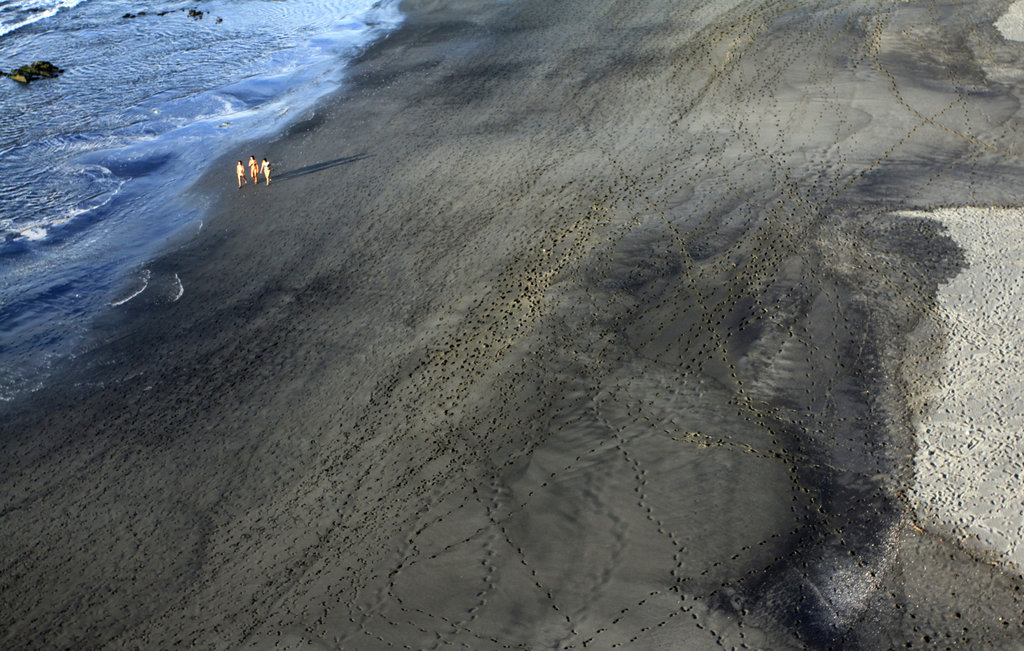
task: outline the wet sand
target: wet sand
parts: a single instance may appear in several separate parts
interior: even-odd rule
[[[194,191],[224,197],[201,231],[152,264],[150,288],[101,319],[88,346],[50,388],[5,408],[0,458],[0,642],[11,648],[685,648],[1016,648],[1024,637],[1022,581],[1013,551],[960,537],[958,513],[922,512],[919,434],[945,373],[950,309],[939,293],[970,265],[969,249],[928,212],[946,206],[1011,206],[1019,203],[1024,47],[1004,40],[993,23],[1007,3],[856,3],[680,3],[668,0],[572,3],[407,0],[407,25],[371,50],[351,69],[351,86],[274,141],[238,151]],[[233,161],[253,154],[276,164],[273,185],[235,189]]]

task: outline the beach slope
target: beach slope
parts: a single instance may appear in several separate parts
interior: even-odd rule
[[[917,440],[945,355],[942,288],[969,265],[963,249],[929,213],[936,207],[1014,205],[1020,164],[1024,50],[993,27],[1000,3],[544,1],[407,0],[405,25],[361,56],[345,91],[306,115],[278,140],[250,147],[276,164],[273,184],[234,189],[233,156],[193,191],[223,196],[199,234],[152,263],[150,288],[98,320],[88,346],[49,387],[4,408],[0,461],[0,640],[5,647],[274,648],[885,648],[911,645],[1010,649],[1024,637],[1019,557],[948,534],[954,517],[923,513]]]

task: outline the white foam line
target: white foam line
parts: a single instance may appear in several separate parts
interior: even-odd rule
[[[180,278],[176,272],[174,276],[178,286],[178,291],[177,295],[173,298],[171,302],[176,302],[180,299],[184,292],[183,285]]]
[[[146,270],[142,273],[143,283],[142,287],[124,299],[111,303],[112,307],[121,305],[131,300],[143,292],[148,287],[150,275],[150,271]]]
[[[29,18],[13,24],[0,24],[0,36],[15,31],[20,28],[33,23],[50,17],[56,14],[62,9],[69,9],[74,7],[83,0],[66,0],[42,11],[39,6],[26,5],[24,9],[38,9]]]

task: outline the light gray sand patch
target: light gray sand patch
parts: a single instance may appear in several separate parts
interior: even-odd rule
[[[940,289],[938,297],[940,316],[949,330],[939,376],[927,403],[927,413],[917,425],[919,447],[916,458],[915,498],[920,517],[945,532],[951,529],[984,549],[994,549],[1019,566],[1024,566],[1024,440],[1020,437],[1024,426],[1024,327],[1024,241],[1020,236],[1024,209],[963,207],[909,215],[930,217],[941,221],[966,252],[969,267]]]
[[[1005,13],[997,20],[995,24],[1003,37],[1009,40],[1024,41],[1024,1],[1019,0],[1008,7]]]

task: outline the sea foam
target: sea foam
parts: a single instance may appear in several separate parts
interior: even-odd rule
[[[0,8],[0,36],[16,30],[22,27],[53,16],[62,9],[69,9],[79,4],[84,0],[63,0],[56,2],[49,0],[22,0]]]

